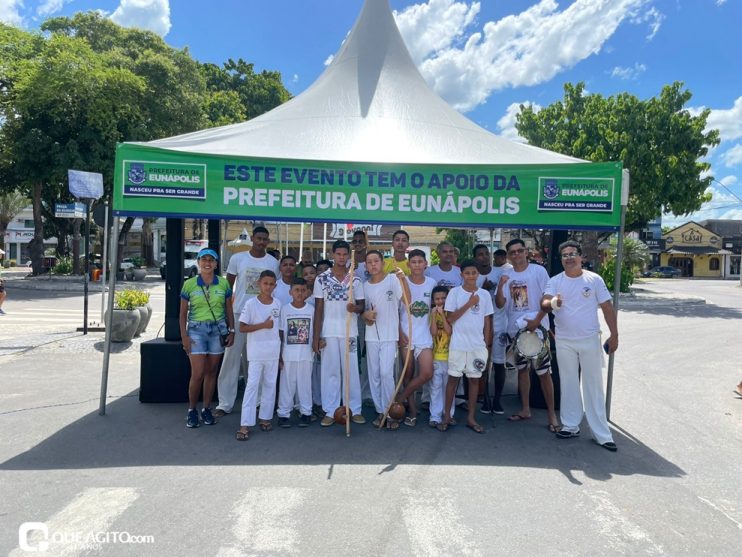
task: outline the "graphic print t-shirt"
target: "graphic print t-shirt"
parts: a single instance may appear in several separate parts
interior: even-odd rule
[[[313,329],[314,307],[306,302],[302,308],[296,308],[290,303],[282,305],[281,314],[281,322],[280,326],[284,336],[282,357],[285,362],[311,361],[313,356],[312,347],[312,335]]]
[[[429,277],[425,277],[423,284],[415,284],[407,277],[407,281],[410,291],[410,313],[412,317],[412,342],[414,346],[430,346],[432,343],[432,336],[430,332],[430,311],[432,299],[432,290],[436,285],[436,281]],[[400,313],[400,325],[402,330],[409,338],[407,310],[403,303],[401,304]]]
[[[346,274],[344,279],[340,281],[332,275],[332,268],[317,276],[314,287],[314,297],[324,299],[324,310],[322,324],[322,338],[345,338],[345,326],[348,313],[347,306],[349,299],[350,273]],[[353,295],[354,301],[362,300],[364,296],[363,284],[359,278],[354,275],[353,280]],[[355,338],[358,334],[358,319],[351,319],[350,336]]]
[[[258,280],[261,273],[266,270],[272,270],[276,275],[276,277],[280,277],[279,268],[279,262],[272,256],[267,254],[261,258],[254,257],[248,252],[240,252],[231,257],[227,269],[227,273],[235,276],[233,307],[235,314],[239,314],[248,299],[253,298],[259,294]]]
[[[540,302],[549,279],[547,271],[539,265],[529,264],[523,272],[516,272],[512,270],[505,273],[509,278],[503,288],[503,295],[506,300],[505,308],[508,318],[507,332],[512,337],[516,335],[518,331],[517,320],[522,316],[529,313],[538,312],[540,308]]]

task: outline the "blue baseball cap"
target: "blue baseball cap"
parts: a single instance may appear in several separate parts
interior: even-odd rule
[[[219,258],[217,253],[213,249],[207,248],[203,248],[205,249],[200,250],[197,256],[197,259],[200,259],[205,256],[210,256],[214,259],[218,261]]]

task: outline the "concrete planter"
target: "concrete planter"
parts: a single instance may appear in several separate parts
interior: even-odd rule
[[[152,309],[150,305],[146,305],[135,308],[140,312],[140,320],[136,331],[133,337],[138,337],[145,331],[148,324],[151,318],[152,313]]]
[[[141,313],[138,308],[133,310],[126,310],[114,309],[111,318],[111,342],[130,342],[134,336],[139,326],[141,318]]]
[[[132,279],[134,280],[143,281],[146,277],[146,270],[144,269],[132,269],[131,271]]]

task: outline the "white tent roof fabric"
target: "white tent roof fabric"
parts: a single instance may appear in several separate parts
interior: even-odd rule
[[[261,116],[246,122],[149,142],[144,145],[182,152],[262,158],[385,163],[453,164],[546,164],[584,162],[577,159],[504,139],[483,129],[453,109],[428,86],[412,60],[396,25],[387,0],[366,0],[362,11],[350,34],[330,65],[311,87],[290,101]]]

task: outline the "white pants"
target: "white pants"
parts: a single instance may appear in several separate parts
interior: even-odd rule
[[[307,416],[311,415],[312,409],[312,360],[297,362],[284,361],[284,366],[280,375],[278,416],[284,418],[290,417],[291,412],[294,407],[294,397],[297,396],[299,401],[299,407],[301,414]]]
[[[322,401],[321,396],[321,364],[319,355],[315,354],[312,363],[312,400],[314,405],[321,406]]]
[[[222,362],[217,382],[219,401],[217,409],[229,414],[233,409],[237,396],[239,376],[241,368],[242,357],[245,351],[247,333],[240,332],[239,327],[239,314],[236,314],[234,322],[236,325],[233,345],[226,348]]]
[[[359,372],[361,388],[361,396],[362,400],[371,399],[370,382],[369,384],[368,372],[367,355],[363,357],[365,346],[365,333],[366,325],[364,320],[359,315],[358,324],[359,335],[358,340],[358,354],[362,356],[359,360]]]
[[[441,423],[442,421],[446,392],[446,387],[448,380],[448,362],[434,359],[433,364],[433,378],[425,385],[430,384],[430,421]],[[455,398],[451,405],[450,412],[450,417],[453,418],[455,409]]]
[[[394,372],[394,367],[397,348],[397,341],[372,341],[366,340],[366,347],[368,376],[372,399],[377,413],[383,413],[388,406],[395,389]]]
[[[606,415],[602,373],[603,355],[599,334],[589,338],[577,340],[556,339],[557,357],[561,387],[560,417],[564,429],[577,433],[583,417],[583,398],[584,400],[584,413],[594,438],[601,444],[613,441]],[[580,371],[581,369],[582,397],[580,391]]]
[[[325,338],[326,346],[321,352],[321,394],[323,409],[329,416],[333,416],[335,411],[340,405],[342,398],[344,402],[345,388],[345,338],[337,337]],[[360,384],[358,369],[357,350],[357,341],[354,337],[350,339],[349,369],[350,383],[349,381],[350,393],[349,405],[353,415],[361,414],[361,407]]]
[[[258,395],[258,389],[261,387],[259,420],[269,421],[272,419],[275,405],[276,384],[278,371],[278,359],[266,361],[255,361],[249,362],[250,372],[248,376],[242,405],[241,420],[241,426],[254,426],[256,422],[256,415]]]

